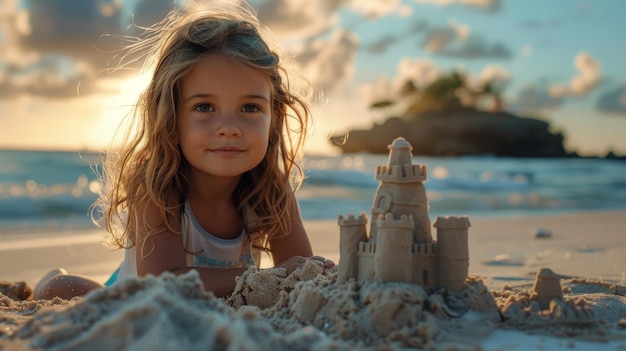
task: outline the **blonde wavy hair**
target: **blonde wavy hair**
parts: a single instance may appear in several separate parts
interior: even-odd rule
[[[256,243],[262,242],[261,248],[268,251],[267,240],[290,232],[289,210],[295,206],[293,193],[302,180],[302,150],[310,117],[307,92],[311,85],[302,85],[298,94],[294,93],[286,66],[260,33],[263,29],[250,8],[240,6],[229,11],[173,11],[161,22],[145,30],[140,40],[128,45],[125,57],[146,58],[146,65],[152,69],[151,79],[130,116],[135,126],[126,128],[120,149],[107,155],[104,165],[105,190],[94,206],[103,214],[99,222],[104,222],[109,233],[108,242],[120,248],[136,245],[135,234],[142,221],[145,227],[145,209],[156,204],[166,228],[153,228],[155,233],[165,229],[176,232],[171,225],[173,219],[180,218],[187,189],[187,181],[184,175],[186,164],[176,140],[176,110],[183,80],[195,63],[208,55],[221,54],[264,72],[269,76],[272,87],[272,117],[267,154],[260,164],[243,175],[233,195],[235,206],[245,215],[246,231]],[[172,193],[178,197],[172,204]],[[246,214],[246,206],[253,210]]]

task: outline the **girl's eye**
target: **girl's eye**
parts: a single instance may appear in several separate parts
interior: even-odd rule
[[[203,103],[201,104],[199,104],[194,107],[194,110],[200,112],[214,112],[215,110],[213,106],[214,105]]]
[[[249,104],[247,104],[243,106],[242,109],[243,112],[252,113],[259,112],[260,110],[260,108],[258,106]]]

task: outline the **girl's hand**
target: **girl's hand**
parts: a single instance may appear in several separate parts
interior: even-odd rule
[[[277,266],[278,267],[285,268],[287,275],[291,274],[295,270],[303,267],[307,260],[319,265],[324,271],[324,273],[335,266],[334,261],[326,259],[320,256],[312,256],[307,258],[300,256],[293,256],[286,261]]]
[[[312,256],[307,259],[312,260],[314,260],[318,262],[321,262],[321,266],[325,271],[326,273],[326,270],[331,269],[335,266],[335,264],[332,260],[319,256]]]

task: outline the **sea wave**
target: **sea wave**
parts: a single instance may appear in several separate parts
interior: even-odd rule
[[[444,215],[498,216],[626,208],[626,162],[597,159],[508,159],[468,157],[464,158],[415,158],[413,163],[426,165],[429,179],[424,183],[429,200],[431,216]],[[99,154],[32,152],[0,152],[0,228],[37,226],[42,223],[53,225],[92,226],[89,209],[96,199],[101,185],[93,165],[98,162]],[[378,155],[355,155],[338,157],[311,157],[305,165],[305,180],[296,194],[305,220],[334,219],[340,214],[370,212],[378,182],[375,178],[376,166],[387,163],[386,157]]]

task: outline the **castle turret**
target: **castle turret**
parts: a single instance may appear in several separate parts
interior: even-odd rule
[[[465,216],[459,217],[437,217],[434,225],[437,229],[437,247],[438,287],[454,290],[462,290],[465,286],[465,281],[468,277],[469,259],[468,229],[470,226],[469,218]]]
[[[413,233],[415,243],[432,243],[431,228],[428,212],[428,202],[423,182],[427,180],[426,169],[425,165],[412,165],[412,146],[403,138],[397,138],[388,147],[390,151],[387,165],[377,166],[375,179],[380,181],[371,210],[372,218],[370,229],[370,238],[371,242],[377,242],[378,231],[376,222],[381,214],[393,213],[397,216],[405,215],[412,216],[414,223]]]
[[[359,242],[367,242],[367,236],[366,229],[367,221],[367,217],[365,213],[363,213],[356,219],[353,214],[349,214],[347,219],[340,215],[338,218],[338,223],[340,227],[340,259],[338,267],[338,281],[341,283],[348,281],[349,279],[357,277],[358,261],[357,253]]]
[[[390,282],[390,281],[411,283],[413,271],[413,226],[414,224],[412,216],[403,215],[398,219],[394,219],[393,214],[389,213],[384,216],[380,215],[377,222],[378,235],[378,239],[376,243],[376,251],[374,255],[374,265],[375,279],[384,282]]]

